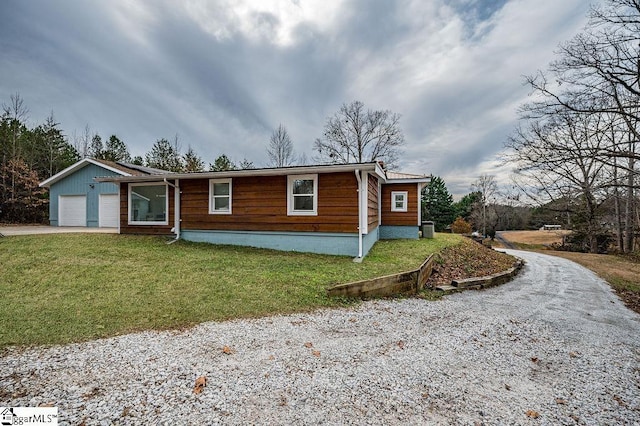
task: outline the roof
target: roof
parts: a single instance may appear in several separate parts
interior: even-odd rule
[[[313,174],[347,172],[354,172],[358,170],[372,172],[379,176],[385,183],[427,183],[430,179],[428,176],[384,171],[378,162],[371,162],[367,163],[358,163],[340,164],[295,166],[272,168],[247,169],[212,172],[197,172],[148,175],[126,175],[107,177],[95,177],[96,182],[140,182],[161,181],[167,178],[174,179],[211,179],[241,177],[262,176],[292,175],[299,174]]]
[[[426,175],[422,175],[405,173],[393,171],[386,171],[387,183],[428,183],[431,179],[431,177]]]
[[[40,183],[40,187],[48,187],[81,169],[91,164],[96,165],[112,172],[120,177],[147,176],[152,175],[169,174],[170,172],[163,170],[144,167],[127,163],[93,159],[94,158],[84,158]]]
[[[373,172],[383,179],[386,179],[385,172],[376,161],[369,163],[360,163],[321,165],[295,166],[272,168],[246,169],[212,172],[202,172],[174,173],[166,175],[126,176],[98,177],[94,179],[98,182],[112,182],[161,181],[166,178],[175,179],[206,179],[223,178],[261,176],[269,176],[303,174],[316,174],[346,172],[354,172],[358,170]]]

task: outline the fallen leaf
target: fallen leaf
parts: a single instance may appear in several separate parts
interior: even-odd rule
[[[506,390],[510,391],[511,390],[511,386],[507,384],[504,385],[504,386]]]
[[[555,400],[557,404],[565,405],[567,404],[567,400],[560,398],[556,398]]]
[[[425,399],[429,397],[429,394],[426,392],[425,392],[421,394],[422,398]]]
[[[623,407],[627,407],[627,403],[620,397],[618,395],[614,395],[613,399],[621,406]]]
[[[270,355],[268,359],[271,360],[275,360],[275,356],[274,355]]]
[[[205,376],[201,376],[196,379],[194,388],[193,393],[194,393],[198,394],[202,392],[204,387],[206,387],[206,384],[207,380]]]
[[[321,351],[316,350],[312,351],[312,354],[317,357],[320,357],[321,353],[319,352]]]
[[[531,418],[537,418],[539,417],[539,413],[536,411],[532,410],[528,410],[526,413],[527,416]]]
[[[231,347],[225,345],[222,349],[222,352],[227,355],[229,355],[235,353],[235,349],[234,351]]]
[[[401,349],[403,349],[405,345],[404,341],[401,340],[397,342],[397,346]]]
[[[357,320],[356,318],[352,317],[348,320],[351,322],[356,322]]]
[[[532,357],[531,360],[532,362],[537,363],[539,359],[536,357]]]
[[[310,342],[306,342],[305,344],[304,342],[304,346],[307,348],[310,348],[314,345]]]
[[[37,406],[40,407],[55,407],[55,403],[53,402],[49,402],[47,403],[41,403]]]
[[[578,355],[578,352],[575,352],[573,351],[569,353],[569,356],[572,358],[578,357],[579,353]]]

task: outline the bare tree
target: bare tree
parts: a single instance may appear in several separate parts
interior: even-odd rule
[[[292,141],[285,127],[281,123],[270,137],[267,153],[269,158],[269,166],[276,167],[284,167],[292,165],[295,161],[295,158]]]
[[[86,124],[79,136],[74,129],[73,136],[73,144],[80,158],[86,158],[90,156],[90,148],[93,137],[89,124]]]
[[[493,219],[490,221],[494,223],[497,216],[493,210],[487,211],[489,203],[494,203],[497,190],[497,185],[494,176],[485,174],[482,174],[471,186],[472,191],[481,193],[479,202],[481,211],[480,216],[481,219],[483,236],[487,236],[487,224],[489,223],[489,219]]]
[[[526,118],[535,119],[567,110],[577,113],[589,115],[600,114],[603,119],[622,124],[624,130],[619,129],[613,134],[617,137],[601,151],[602,161],[621,172],[616,175],[615,184],[626,192],[624,215],[625,251],[632,251],[634,242],[634,224],[636,213],[636,198],[638,170],[640,131],[640,56],[640,2],[636,0],[605,0],[604,5],[592,8],[589,22],[583,32],[561,46],[558,59],[550,65],[548,75],[540,72],[536,75],[527,77],[527,81],[541,100],[527,104],[523,109]]]
[[[528,195],[540,204],[552,201],[567,200],[578,221],[574,224],[586,235],[590,251],[597,252],[597,237],[602,231],[600,206],[606,198],[604,190],[610,182],[607,178],[606,163],[602,162],[600,155],[608,143],[607,133],[610,123],[603,120],[600,114],[587,115],[566,111],[562,113],[529,123],[528,127],[519,129],[511,139],[508,145],[511,150],[510,158],[516,165],[516,175],[524,179],[529,190]]]
[[[358,100],[348,104],[343,104],[338,112],[327,120],[322,138],[318,138],[314,143],[314,150],[318,152],[319,160],[329,163],[337,164],[358,163],[382,160],[390,167],[395,166],[404,140],[403,133],[399,125],[400,116],[388,110],[365,110],[364,104]]]

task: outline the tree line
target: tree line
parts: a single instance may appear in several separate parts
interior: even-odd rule
[[[183,152],[182,145],[177,135],[170,140],[165,138],[157,139],[145,156],[132,156],[126,143],[114,133],[105,139],[87,125],[80,132],[74,131],[70,137],[65,134],[52,113],[42,123],[31,127],[27,125],[29,111],[20,95],[10,95],[9,103],[3,104],[0,119],[0,222],[29,223],[46,222],[48,217],[48,192],[38,186],[40,182],[61,171],[83,158],[89,158],[142,166],[176,172],[220,171],[255,168],[254,163],[246,158],[236,162],[225,154],[221,154],[207,167],[201,156],[190,146]],[[329,163],[384,161],[389,165],[393,165],[397,159],[404,139],[399,123],[399,115],[387,110],[366,110],[362,102],[355,101],[344,105],[326,122],[323,136],[314,142],[315,154],[312,161],[324,164]],[[307,154],[296,155],[292,141],[285,127],[281,124],[273,132],[266,148],[269,167],[282,167],[308,164]]]
[[[605,250],[611,239],[619,251],[634,252],[640,221],[637,192],[640,180],[638,167],[640,140],[640,3],[635,0],[607,0],[602,6],[592,7],[587,25],[581,33],[560,46],[557,57],[546,70],[527,77],[526,82],[532,90],[532,100],[520,107],[520,124],[507,144],[506,160],[515,164],[515,182],[530,199],[552,211],[557,219],[574,230],[577,248],[592,252]]]

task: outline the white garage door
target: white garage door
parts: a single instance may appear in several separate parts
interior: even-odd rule
[[[58,222],[59,226],[86,226],[86,195],[59,195],[58,216]]]
[[[99,201],[99,227],[118,227],[119,221],[119,194],[100,194]]]

